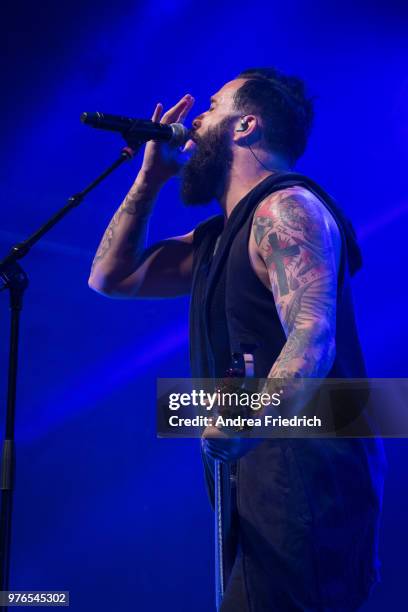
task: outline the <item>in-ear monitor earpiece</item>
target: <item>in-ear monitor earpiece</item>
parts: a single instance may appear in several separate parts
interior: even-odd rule
[[[243,119],[241,119],[241,127],[236,129],[236,131],[241,132],[246,131],[248,129],[249,125],[247,120]]]

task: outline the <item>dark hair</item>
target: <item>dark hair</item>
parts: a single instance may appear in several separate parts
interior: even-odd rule
[[[240,73],[236,78],[244,78],[249,79],[234,93],[234,104],[237,110],[244,113],[258,113],[263,120],[265,141],[269,148],[282,154],[293,164],[304,153],[313,122],[313,100],[306,96],[304,81],[295,76],[286,76],[274,68],[251,68]]]

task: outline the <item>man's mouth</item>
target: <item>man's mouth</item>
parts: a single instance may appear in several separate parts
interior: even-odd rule
[[[183,153],[188,152],[186,153],[191,153],[196,149],[197,145],[196,141],[191,137],[190,137],[185,144],[183,149]]]

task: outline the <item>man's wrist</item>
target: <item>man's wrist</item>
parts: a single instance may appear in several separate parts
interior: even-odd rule
[[[164,183],[159,181],[155,178],[151,177],[148,173],[141,169],[138,174],[134,183],[131,189],[147,195],[154,199],[156,197],[163,186]]]
[[[130,214],[140,214],[149,216],[152,212],[153,206],[158,194],[159,187],[146,180],[144,176],[139,173],[122,204],[121,208]]]

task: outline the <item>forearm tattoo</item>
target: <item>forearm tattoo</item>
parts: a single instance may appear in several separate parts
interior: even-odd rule
[[[111,220],[103,236],[93,261],[92,265],[92,269],[100,262],[101,262],[112,248],[112,244],[116,237],[118,225],[124,215],[130,215],[133,219],[132,227],[121,242],[120,247],[120,255],[126,257],[134,255],[136,258],[143,245],[145,232],[148,221],[151,208],[154,198],[146,193],[131,190],[118,209]]]
[[[316,376],[325,376],[333,360],[334,351],[337,287],[337,274],[333,238],[329,225],[327,214],[313,195],[297,188],[292,188],[273,195],[261,204],[255,214],[253,224],[253,235],[267,269],[278,313],[288,339],[270,373],[271,377]]]

